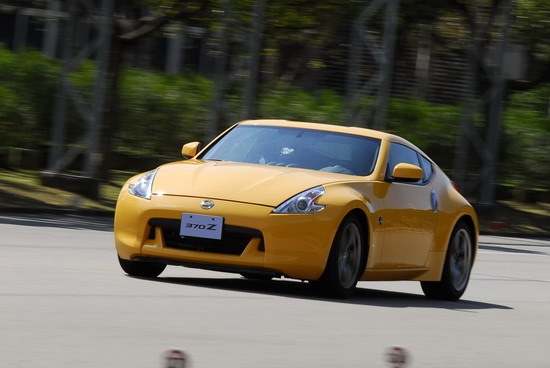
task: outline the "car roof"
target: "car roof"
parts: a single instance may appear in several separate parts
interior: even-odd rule
[[[280,119],[259,119],[255,120],[245,120],[238,123],[238,125],[262,125],[266,126],[289,127],[308,129],[321,130],[342,133],[344,133],[376,138],[383,140],[401,140],[403,139],[392,134],[376,130],[353,126],[348,126],[329,124],[286,120]]]

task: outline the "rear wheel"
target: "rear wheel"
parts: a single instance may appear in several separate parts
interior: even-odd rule
[[[354,216],[348,216],[342,222],[338,230],[332,245],[331,250],[325,271],[320,279],[312,283],[317,290],[330,296],[340,298],[345,298],[351,296],[354,291],[361,273],[364,263],[364,239],[363,228],[359,219]]]
[[[141,277],[154,278],[158,276],[163,272],[167,265],[161,263],[138,261],[131,261],[123,259],[119,256],[118,259],[121,267],[128,275],[137,277]]]
[[[440,281],[434,282],[420,282],[424,293],[428,298],[447,300],[458,300],[464,293],[468,284],[474,257],[473,248],[473,237],[470,227],[463,222],[459,222],[453,231],[447,251],[442,277]]]

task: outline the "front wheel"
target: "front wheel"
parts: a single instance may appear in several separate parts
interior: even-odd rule
[[[473,264],[474,254],[473,236],[470,227],[461,221],[456,226],[452,233],[446,256],[441,280],[436,282],[421,282],[422,289],[425,295],[430,298],[445,300],[459,300],[465,291],[469,281],[471,269]]]
[[[319,280],[312,282],[313,286],[319,291],[333,297],[344,298],[351,296],[354,291],[363,268],[364,262],[364,252],[365,252],[363,228],[359,219],[354,216],[349,216],[344,219],[339,228],[334,239],[325,271]]]
[[[122,269],[130,276],[139,277],[154,278],[158,276],[163,272],[166,267],[165,264],[151,262],[137,261],[131,261],[123,259],[118,256],[119,263]]]

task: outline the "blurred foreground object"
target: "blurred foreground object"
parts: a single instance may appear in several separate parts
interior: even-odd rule
[[[409,362],[410,358],[409,357],[409,353],[404,348],[396,346],[392,346],[386,350],[385,355],[386,362],[387,362],[389,367],[394,368],[403,368],[407,366]]]
[[[163,355],[163,368],[190,368],[190,361],[187,354],[181,350],[173,348],[166,351]]]

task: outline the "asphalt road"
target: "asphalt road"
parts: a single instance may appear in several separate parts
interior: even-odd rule
[[[294,281],[255,282],[242,279],[236,275],[173,267],[169,267],[157,281],[126,277],[117,264],[110,219],[98,217],[21,215],[0,214],[0,367],[59,368],[101,367],[120,368],[151,368],[164,366],[163,353],[170,348],[179,348],[189,355],[191,367],[257,368],[282,367],[386,367],[385,354],[389,347],[403,347],[409,354],[409,367],[550,367],[550,241],[496,237],[482,237],[477,261],[468,290],[460,302],[439,302],[425,299],[417,282],[361,282],[356,297],[343,301],[319,298],[304,284]]]

